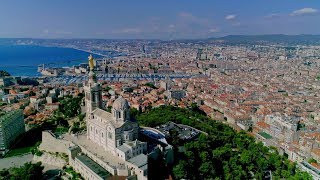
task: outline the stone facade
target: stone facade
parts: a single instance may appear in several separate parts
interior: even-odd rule
[[[110,153],[114,156],[126,162],[127,161],[142,154],[147,152],[147,143],[138,141],[138,135],[139,127],[137,122],[133,120],[130,116],[130,107],[126,99],[120,97],[114,101],[111,113],[103,110],[102,104],[102,92],[100,84],[97,83],[95,75],[92,71],[89,74],[89,80],[86,84],[84,88],[85,94],[86,116],[87,126],[87,139],[97,145],[101,147],[106,151]],[[147,174],[147,164],[143,170],[135,170],[140,174]]]
[[[89,74],[89,81],[84,85],[85,101],[85,105],[87,132],[80,134],[73,135],[65,134],[58,139],[51,132],[44,132],[42,138],[42,143],[39,148],[48,152],[56,152],[67,153],[69,160],[69,164],[86,179],[105,179],[109,176],[113,175],[120,176],[135,176],[139,179],[147,179],[148,167],[148,156],[144,154],[147,153],[147,142],[138,141],[138,137],[139,127],[137,122],[130,117],[130,107],[128,103],[124,98],[120,97],[114,102],[111,113],[107,112],[103,108],[101,84],[97,83],[95,75],[92,68]]]
[[[120,97],[116,99],[113,105],[111,114],[103,109],[102,104],[102,91],[101,87],[99,83],[97,83],[95,75],[93,71],[90,71],[89,76],[89,80],[86,84],[84,88],[85,94],[86,116],[87,126],[87,138],[98,145],[98,146],[102,146],[105,150],[110,152],[114,155],[119,157],[119,151],[125,148],[117,148],[127,143],[126,147],[133,146],[129,144],[137,144],[139,149],[143,148],[140,154],[146,152],[146,145],[141,142],[137,143],[131,143],[137,140],[139,127],[137,122],[133,121],[130,116],[130,107],[128,103],[124,98]],[[138,152],[133,152],[137,155],[139,155]],[[130,156],[127,158],[131,158],[134,156]]]

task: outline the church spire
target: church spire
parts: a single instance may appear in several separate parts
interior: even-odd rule
[[[94,66],[95,62],[93,56],[90,54],[88,58],[89,59],[89,63],[90,71],[93,71],[95,66],[95,64]]]
[[[94,70],[95,64],[94,59],[91,54],[88,58],[89,60],[89,65],[90,71],[88,75],[89,77],[88,81],[84,87],[85,95],[86,111],[86,115],[87,119],[90,119],[91,117],[91,113],[97,108],[102,108],[102,89],[100,84],[98,83],[97,82],[96,74],[95,74]]]

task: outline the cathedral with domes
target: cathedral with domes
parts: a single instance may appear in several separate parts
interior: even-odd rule
[[[130,117],[130,106],[127,100],[120,96],[114,102],[110,113],[106,111],[102,99],[102,89],[97,80],[94,70],[95,63],[93,58],[90,54],[89,59],[90,72],[88,73],[89,79],[84,85],[83,89],[85,94],[85,106],[87,131],[75,134],[71,134],[67,133],[58,138],[51,132],[44,131],[42,135],[42,144],[38,147],[46,152],[54,153],[64,153],[68,155],[68,164],[86,180],[90,180],[95,179],[99,180],[108,179],[112,176],[119,177],[125,177],[128,179],[132,179],[144,180],[148,179],[148,166],[147,143],[138,140],[139,128],[138,124],[134,119]]]
[[[99,146],[103,147],[107,151],[111,153],[115,156],[120,158],[123,160],[128,160],[141,154],[146,153],[147,149],[147,143],[145,142],[138,141],[138,134],[139,128],[138,124],[135,120],[130,117],[130,107],[128,101],[121,96],[116,99],[113,104],[112,108],[111,113],[103,109],[102,96],[102,90],[101,86],[97,81],[93,69],[94,69],[91,65],[90,68],[89,79],[84,88],[85,94],[86,113],[87,133],[87,138]]]

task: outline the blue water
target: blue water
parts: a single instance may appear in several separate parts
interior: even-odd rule
[[[22,45],[15,45],[11,46],[0,46],[0,70],[4,70],[8,71],[11,75],[16,76],[37,76],[41,75],[37,71],[38,65],[43,64],[48,64],[45,66],[54,67],[63,67],[77,65],[81,63],[87,62],[88,57],[89,53],[82,51],[69,48],[47,47],[36,46]],[[96,58],[101,56],[95,55]]]

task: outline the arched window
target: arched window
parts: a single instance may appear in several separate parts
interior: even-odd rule
[[[102,132],[101,136],[104,137]]]
[[[118,112],[118,118],[121,118],[121,114],[122,113]]]

